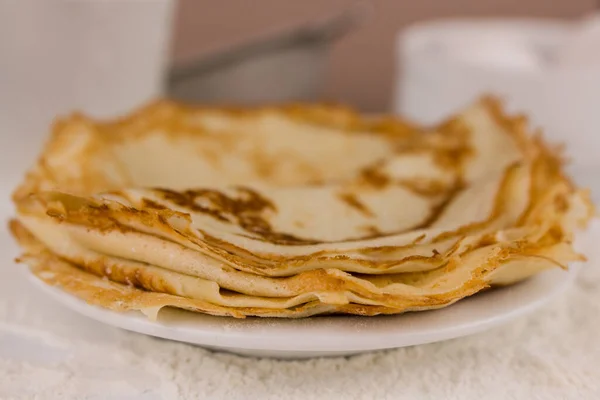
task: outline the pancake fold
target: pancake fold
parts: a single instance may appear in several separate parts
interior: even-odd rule
[[[21,259],[37,277],[95,305],[118,311],[139,310],[154,319],[165,306],[209,314],[242,318],[248,316],[295,318],[326,314],[379,315],[441,308],[493,286],[508,286],[550,268],[567,268],[570,262],[584,260],[571,247],[577,233],[595,213],[587,191],[577,188],[564,173],[562,153],[528,130],[525,118],[505,115],[498,100],[487,96],[435,128],[420,127],[394,117],[367,118],[340,106],[302,105],[247,109],[190,107],[162,100],[118,121],[98,122],[79,114],[57,122],[42,154],[13,195],[17,213],[9,228],[23,249]]]

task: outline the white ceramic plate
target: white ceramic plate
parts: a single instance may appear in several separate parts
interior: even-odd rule
[[[568,272],[557,269],[548,271],[516,285],[479,294],[441,310],[412,313],[395,316],[367,317],[332,316],[293,320],[250,318],[240,319],[217,317],[170,309],[160,311],[158,322],[152,322],[139,312],[119,313],[93,306],[41,281],[29,274],[34,284],[53,298],[74,311],[98,321],[128,330],[167,339],[190,343],[213,349],[226,351],[244,355],[285,358],[303,358],[325,356],[349,355],[367,351],[396,348],[445,340],[473,334],[507,322],[517,317],[531,312],[557,295],[571,284],[579,267],[575,266]]]

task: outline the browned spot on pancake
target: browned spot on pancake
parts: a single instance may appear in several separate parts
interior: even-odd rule
[[[276,167],[277,163],[271,158],[267,157],[260,153],[254,153],[253,161],[254,167],[258,176],[265,178],[272,178],[276,171]]]
[[[234,224],[266,241],[279,244],[306,244],[319,242],[312,239],[303,239],[287,233],[274,231],[265,216],[265,212],[276,212],[276,207],[270,200],[250,188],[240,186],[236,187],[239,197],[231,197],[221,191],[205,189],[189,190],[180,192],[168,189],[154,189],[157,193],[167,200],[193,211],[209,215],[216,219],[226,223]]]
[[[406,139],[420,133],[420,128],[413,124],[405,120],[402,120],[393,116],[383,116],[369,121],[361,126],[362,130],[384,135],[385,136],[395,140],[400,139]]]
[[[361,176],[364,182],[374,187],[378,188],[382,188],[386,186],[390,183],[390,178],[385,174],[376,166],[366,168],[361,171]]]
[[[231,222],[233,217],[238,217],[242,218],[269,210],[275,211],[275,207],[270,201],[251,189],[238,186],[237,190],[240,195],[238,198],[231,197],[220,191],[208,189],[202,189],[179,191],[168,189],[153,189],[166,200],[193,211],[208,214],[222,221]],[[205,204],[200,204],[201,200]]]
[[[436,150],[434,159],[436,163],[442,167],[452,169],[460,173],[462,166],[467,158],[473,154],[473,150],[469,138],[471,134],[469,127],[460,118],[453,118],[446,121],[438,127],[440,141],[439,146]]]
[[[305,245],[312,245],[326,243],[328,242],[316,239],[304,238],[300,237],[290,234],[281,232],[271,231],[263,231],[261,232],[252,232],[260,236],[254,236],[241,234],[238,236],[244,237],[250,239],[271,243],[279,245],[287,245],[291,246],[294,245],[298,246]]]
[[[429,197],[439,196],[446,193],[452,189],[451,185],[441,181],[429,179],[406,179],[400,180],[394,182],[408,189],[412,192],[420,196]]]
[[[304,228],[305,226],[304,222],[299,220],[298,220],[294,222],[294,225],[299,228]]]
[[[201,154],[202,158],[208,162],[213,168],[221,168],[222,154],[223,154],[221,149],[216,149],[206,145],[208,144],[204,142],[199,146],[197,151]]]
[[[566,194],[563,193],[559,195],[554,199],[555,206],[560,213],[565,213],[568,211],[569,205],[569,201],[566,195]]]
[[[152,200],[145,198],[140,199],[142,203],[142,207],[145,208],[157,210],[164,210],[168,209],[168,208],[161,204]]]
[[[382,234],[382,233],[376,226],[372,225],[367,225],[360,228],[364,230],[370,235],[377,236]]]
[[[372,211],[364,204],[359,200],[355,194],[351,193],[342,193],[337,195],[342,201],[352,208],[356,210],[362,214],[368,217],[373,217],[374,215]]]

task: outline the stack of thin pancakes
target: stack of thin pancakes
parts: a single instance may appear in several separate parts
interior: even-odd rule
[[[303,317],[335,313],[366,315],[389,314],[440,308],[492,286],[509,285],[550,268],[565,268],[568,262],[583,259],[571,248],[575,231],[591,218],[593,211],[586,192],[577,189],[564,174],[559,150],[548,146],[539,136],[529,135],[524,118],[506,116],[495,99],[485,98],[437,128],[421,128],[391,117],[365,118],[340,106],[289,106],[255,109],[194,108],[161,101],[119,121],[99,123],[79,114],[58,122],[43,153],[13,197],[18,213],[10,228],[25,251],[21,258],[37,277],[91,303],[115,310],[140,310],[153,319],[164,306],[223,316]]]

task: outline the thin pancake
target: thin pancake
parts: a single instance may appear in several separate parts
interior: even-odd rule
[[[270,108],[250,111],[188,108],[164,102],[122,121],[105,124],[78,115],[60,124],[40,160],[14,195],[19,217],[10,227],[27,253],[22,258],[39,277],[96,304],[115,309],[157,310],[166,305],[219,315],[296,317],[337,312],[370,315],[443,307],[493,285],[508,285],[544,270],[580,259],[571,246],[575,230],[590,218],[592,211],[590,200],[563,175],[560,154],[538,138],[527,136],[522,119],[504,117],[493,100],[486,99],[434,130],[423,130],[389,119],[371,123],[341,108],[313,107]]]

